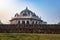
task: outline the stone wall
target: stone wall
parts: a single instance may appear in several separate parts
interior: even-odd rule
[[[33,24],[32,25],[28,24],[0,24],[0,33],[39,33],[52,34],[60,34],[60,25],[58,24],[41,24],[37,25]]]

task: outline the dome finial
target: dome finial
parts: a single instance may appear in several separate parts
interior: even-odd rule
[[[26,11],[28,9],[27,5],[26,7]]]

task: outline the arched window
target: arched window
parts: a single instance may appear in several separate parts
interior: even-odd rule
[[[22,24],[25,24],[25,21],[22,21]]]
[[[27,24],[29,24],[29,21],[27,21]]]

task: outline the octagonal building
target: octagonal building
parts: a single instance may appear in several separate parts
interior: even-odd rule
[[[47,24],[47,22],[45,22],[42,20],[40,19],[42,18],[40,18],[33,12],[26,7],[26,9],[22,10],[19,15],[17,12],[14,17],[10,20],[11,24],[16,24],[20,23],[21,24]]]

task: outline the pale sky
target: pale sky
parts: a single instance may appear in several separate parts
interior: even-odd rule
[[[9,23],[9,20],[13,17],[15,17],[13,16],[17,13],[19,13],[26,8],[27,5],[28,9],[34,12],[36,12],[34,13],[40,17],[41,15],[42,18],[41,19],[45,21],[47,21],[47,23],[52,24],[50,23],[54,24],[59,22],[60,20],[60,0],[0,0],[0,20],[4,23]]]

